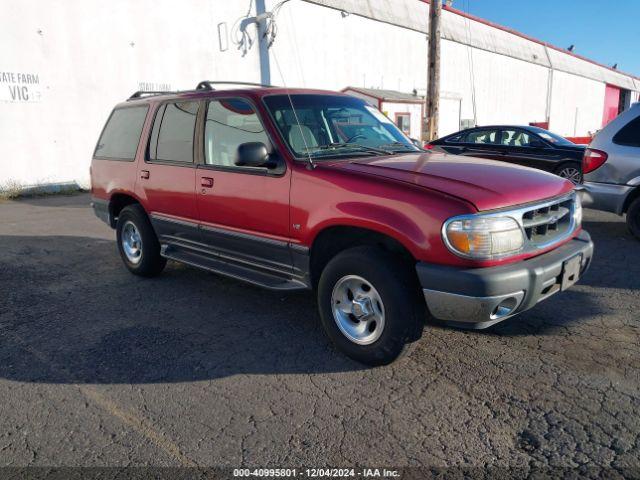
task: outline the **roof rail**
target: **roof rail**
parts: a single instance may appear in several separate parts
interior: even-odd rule
[[[212,81],[206,80],[199,82],[195,90],[215,90],[214,85],[226,84],[229,85],[240,85],[261,87],[268,88],[273,88],[273,85],[257,83],[250,82],[234,81]]]
[[[132,100],[141,98],[145,96],[151,96],[167,94],[171,93],[175,93],[176,92],[166,91],[148,91],[140,90],[135,92],[126,100]]]

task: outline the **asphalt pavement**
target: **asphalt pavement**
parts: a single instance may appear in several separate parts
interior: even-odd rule
[[[488,331],[464,331],[428,324],[412,356],[387,367],[368,369],[335,352],[322,332],[312,293],[283,294],[264,290],[171,262],[161,277],[143,280],[128,273],[118,256],[113,231],[92,215],[87,194],[0,201],[0,467],[48,466],[127,466],[312,468],[317,467],[423,467],[455,472],[457,468],[494,468],[524,472],[555,468],[610,477],[640,477],[640,242],[630,236],[622,220],[614,215],[586,210],[585,225],[597,244],[592,268],[575,287]]]

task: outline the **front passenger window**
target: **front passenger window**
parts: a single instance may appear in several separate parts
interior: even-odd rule
[[[530,146],[530,136],[526,133],[522,131],[518,130],[504,130],[502,133],[502,137],[501,144],[507,146],[514,146],[519,147],[526,146]]]
[[[235,167],[236,154],[241,144],[251,142],[261,142],[268,146],[270,142],[262,124],[252,106],[248,101],[241,99],[210,100],[207,110],[204,141],[205,155],[205,164],[228,167]]]

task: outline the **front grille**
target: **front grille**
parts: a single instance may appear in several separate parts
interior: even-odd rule
[[[561,239],[571,232],[573,225],[574,197],[561,199],[554,203],[550,203],[539,207],[524,211],[522,217],[522,226],[530,243],[537,247],[550,244]]]

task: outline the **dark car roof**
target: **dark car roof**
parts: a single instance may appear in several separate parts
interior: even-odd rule
[[[537,134],[544,132],[553,133],[538,126],[520,125],[483,125],[462,130],[440,138],[430,143],[438,145],[443,144],[448,141],[449,138],[468,132],[491,129],[522,129]],[[579,145],[570,143],[569,145],[553,143],[554,142],[546,142],[555,149],[562,150],[581,151],[585,149],[585,145]]]
[[[542,132],[547,132],[554,135],[560,136],[543,128],[535,126],[527,125],[483,125],[469,128],[445,136],[438,139],[439,140],[450,138],[463,133],[477,130],[498,129],[517,129],[526,130],[530,132],[538,134]]]
[[[460,132],[481,129],[505,129],[514,128],[535,131],[548,131],[544,129],[539,127],[527,125],[479,125],[479,126],[468,128]]]

